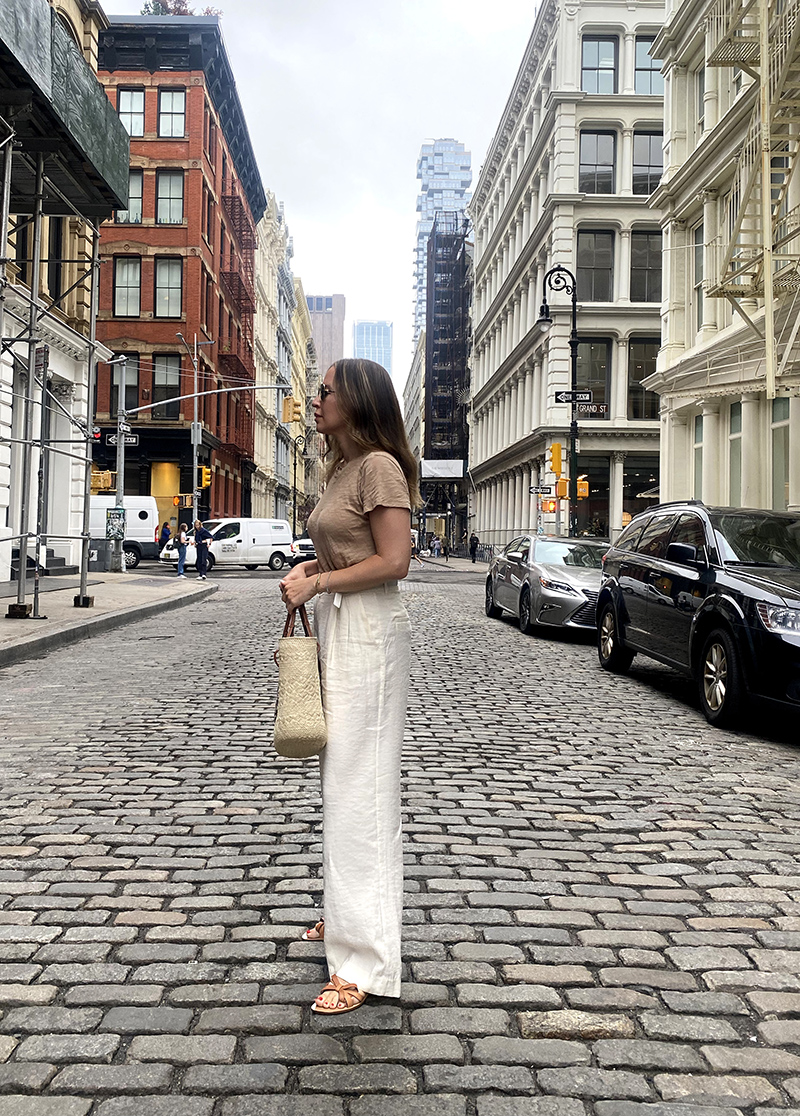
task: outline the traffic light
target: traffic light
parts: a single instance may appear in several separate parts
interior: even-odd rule
[[[211,484],[211,468],[207,466],[201,466],[199,469],[199,488],[204,489],[210,488]]]
[[[294,413],[294,401],[290,395],[283,398],[282,405],[282,413],[281,422],[286,424],[293,421]]]
[[[304,423],[305,419],[305,415],[304,408],[301,402],[293,400],[293,412],[291,421],[299,423]]]
[[[549,448],[550,460],[549,462],[550,470],[556,477],[560,477],[562,473],[562,447],[561,443],[553,442]]]
[[[558,501],[556,499],[546,498],[542,500],[542,512],[550,514],[556,513],[558,505]]]
[[[579,480],[577,482],[577,497],[579,500],[588,498],[589,494],[589,484],[587,480]]]
[[[568,482],[566,478],[559,478],[556,483],[556,496],[561,499],[564,499],[568,497]]]
[[[173,497],[173,506],[178,507],[181,505],[181,497],[177,495]]]

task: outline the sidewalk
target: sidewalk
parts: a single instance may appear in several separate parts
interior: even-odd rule
[[[62,587],[42,593],[40,600],[40,611],[47,619],[33,620],[8,619],[5,614],[7,604],[14,598],[0,597],[0,668],[135,621],[198,601],[217,591],[218,585],[205,583],[201,587],[193,581],[125,574],[99,574],[89,579],[89,594],[94,596],[94,607],[87,609],[74,608],[73,599],[79,590],[79,578],[58,579]]]
[[[428,565],[464,572],[469,571],[487,571],[489,567],[489,563],[478,561],[474,563],[468,558],[451,557],[448,562],[442,557],[438,558],[421,556],[422,562]],[[412,559],[412,569],[414,564]]]

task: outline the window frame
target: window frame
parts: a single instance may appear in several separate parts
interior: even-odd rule
[[[694,328],[693,333],[698,334],[705,324],[704,313],[705,289],[704,261],[705,241],[704,223],[702,220],[691,228],[692,268],[692,321]]]
[[[185,173],[182,169],[166,168],[158,168],[156,172],[155,221],[156,225],[168,225],[177,226],[184,224],[185,188]],[[168,212],[178,199],[171,196],[163,198],[161,194],[161,184],[170,180],[174,182],[179,180],[181,185],[180,196],[180,219],[163,220],[161,216],[161,206],[165,201]]]
[[[581,36],[581,91],[590,94],[607,96],[617,94],[619,85],[619,37],[615,35],[590,34]],[[605,66],[600,66],[599,51],[597,66],[587,67],[585,59],[585,46],[591,43],[612,43],[614,50],[613,68]],[[587,73],[594,73],[599,80],[599,74],[611,72],[613,76],[613,87],[610,91],[598,89],[590,89],[586,87],[585,77]],[[600,86],[600,81],[596,80],[594,84]]]
[[[656,350],[656,357],[661,345],[661,337],[629,337],[628,346],[627,379],[627,416],[629,421],[655,421],[659,419],[660,407],[660,398],[658,393],[650,391],[642,386],[642,380],[651,373],[645,372],[640,380],[634,380],[632,372],[635,361],[634,352],[634,346],[654,346]],[[638,409],[643,413],[635,415],[637,394],[641,396]],[[648,414],[648,405],[654,406],[655,414]],[[646,359],[642,357],[643,367]]]
[[[591,390],[593,394],[593,403],[605,403],[608,407],[605,415],[598,415],[592,416],[592,421],[610,420],[611,414],[613,367],[613,350],[612,337],[599,335],[597,336],[583,336],[579,338],[576,380],[578,390]],[[600,380],[592,380],[588,374],[584,379],[581,374],[582,365],[587,357],[580,351],[585,347],[601,346],[605,346],[605,381],[603,389],[603,398],[598,398],[599,390],[597,386]],[[589,352],[589,374],[593,363],[593,354]]]
[[[578,188],[580,192],[592,194],[607,195],[616,193],[617,133],[613,130],[602,130],[586,129],[579,132],[578,179]],[[600,138],[611,138],[611,163],[601,163],[599,154]],[[584,162],[584,141],[595,140],[595,159],[593,163]],[[601,168],[610,168],[610,189],[598,189],[598,180],[602,173]],[[585,179],[593,177],[593,188],[589,188]],[[594,169],[583,169],[590,167]]]
[[[633,152],[631,190],[634,196],[649,196],[657,187],[663,175],[663,131],[643,130],[634,130],[633,137]],[[637,140],[644,139],[651,141],[657,138],[659,142],[658,146],[659,160],[657,166],[650,159],[652,152],[651,144],[648,144],[648,163],[637,163],[636,156]],[[647,190],[637,189],[637,168],[646,167]],[[658,172],[658,178],[653,182],[653,173],[656,168]],[[639,177],[645,177],[640,173]]]
[[[180,418],[180,404],[177,400],[181,393],[181,354],[168,352],[166,353],[153,353],[152,403],[164,407],[164,414],[159,414],[157,406],[151,407],[151,413],[154,420],[163,421],[173,421]],[[164,363],[160,370],[160,362],[171,361],[177,361],[177,382],[171,385],[167,376],[174,375],[174,366]],[[160,388],[166,389],[172,386],[176,388],[174,395],[165,394],[159,399]],[[163,383],[159,384],[159,373],[162,369],[164,374]]]
[[[186,137],[186,110],[187,106],[186,87],[176,86],[159,86],[158,94],[157,134],[159,138],[173,139],[178,138],[182,139]],[[182,94],[183,100],[183,106],[182,111],[176,112],[172,109],[166,111],[162,106],[165,95],[173,96],[175,94]],[[174,132],[174,121],[177,117],[183,120],[181,133]],[[163,121],[167,119],[171,120],[170,131],[164,131]]]
[[[639,44],[648,43],[651,47],[656,39],[656,35],[636,35],[634,43],[634,91],[636,95],[647,96],[664,96],[664,78],[659,67],[652,65],[645,67],[640,67],[638,63]],[[646,75],[646,83],[650,88],[644,89],[639,87],[639,75]],[[662,61],[651,56],[647,50],[646,55],[649,61],[656,63]],[[654,80],[661,88],[653,89]]]
[[[145,88],[141,86],[122,86],[117,88],[117,115],[130,138],[142,138],[145,133],[145,113],[146,105]],[[123,94],[141,94],[141,112],[120,108]],[[141,131],[132,131],[125,122],[125,116],[131,117],[131,125],[134,117],[141,118]]]
[[[125,402],[125,410],[130,411],[139,406],[139,388],[141,361],[139,352],[126,352],[114,353],[114,359],[124,356],[127,360],[126,371]],[[116,416],[118,408],[119,383],[121,374],[121,366],[114,363],[111,367],[111,375],[109,383],[109,415]],[[131,375],[131,368],[135,363],[135,379]]]
[[[141,225],[143,222],[143,187],[144,173],[143,168],[135,167],[129,167],[129,190],[128,207],[124,210],[120,210],[116,211],[114,219],[115,223],[120,224],[132,224]],[[138,198],[139,208],[139,215],[138,219],[131,217],[131,202],[134,198]],[[139,185],[139,191],[138,196],[132,193],[131,188],[133,181],[138,178]]]
[[[154,284],[153,288],[154,296],[154,318],[161,320],[170,319],[174,320],[182,318],[183,312],[183,258],[174,256],[157,256],[154,261]],[[178,290],[179,294],[179,313],[159,313],[159,293],[162,289],[170,292]],[[180,272],[180,285],[176,287],[172,285],[166,285],[159,283],[160,273],[165,266],[179,264]]]
[[[635,229],[631,231],[630,254],[629,297],[632,302],[643,303],[660,303],[662,298],[662,285],[663,269],[662,258],[663,238],[661,230],[649,229]],[[635,266],[634,242],[647,238],[648,244],[646,249],[648,262],[651,257],[651,248],[648,240],[658,237],[658,268]],[[645,298],[634,298],[634,273],[638,279],[640,274],[644,276],[643,283]],[[657,296],[653,296],[657,285]],[[657,284],[655,277],[657,273]]]
[[[579,228],[577,232],[576,245],[576,279],[578,286],[578,301],[585,302],[612,302],[614,298],[614,271],[616,260],[616,241],[615,230],[599,228]],[[610,251],[611,261],[608,269],[596,266],[588,267],[580,264],[582,239],[589,236],[606,236],[610,238]],[[608,270],[608,298],[599,298],[595,296],[596,282],[595,275],[599,272],[604,272]],[[592,272],[591,293],[587,293],[584,285],[586,281],[585,276],[586,272]],[[597,251],[596,242],[593,251]]]
[[[114,256],[113,277],[113,289],[112,296],[113,314],[114,318],[127,318],[132,319],[141,317],[142,264],[142,256],[121,254]],[[131,284],[121,285],[119,281],[120,264],[124,263],[135,263],[138,267],[138,282],[135,287]],[[136,313],[120,312],[118,300],[121,290],[130,291],[135,289],[137,290],[136,303]],[[126,303],[130,298],[130,294],[126,298]]]

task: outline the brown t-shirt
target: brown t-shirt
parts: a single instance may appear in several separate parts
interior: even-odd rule
[[[340,467],[328,483],[307,524],[308,533],[314,542],[320,571],[326,571],[347,568],[377,553],[369,522],[369,513],[379,506],[410,509],[410,497],[407,481],[399,463],[390,453],[375,451],[351,460]]]

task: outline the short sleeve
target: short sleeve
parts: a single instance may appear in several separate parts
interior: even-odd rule
[[[366,457],[362,466],[359,481],[359,492],[364,514],[368,514],[379,506],[410,509],[410,498],[407,480],[397,460],[388,453],[374,452]]]

